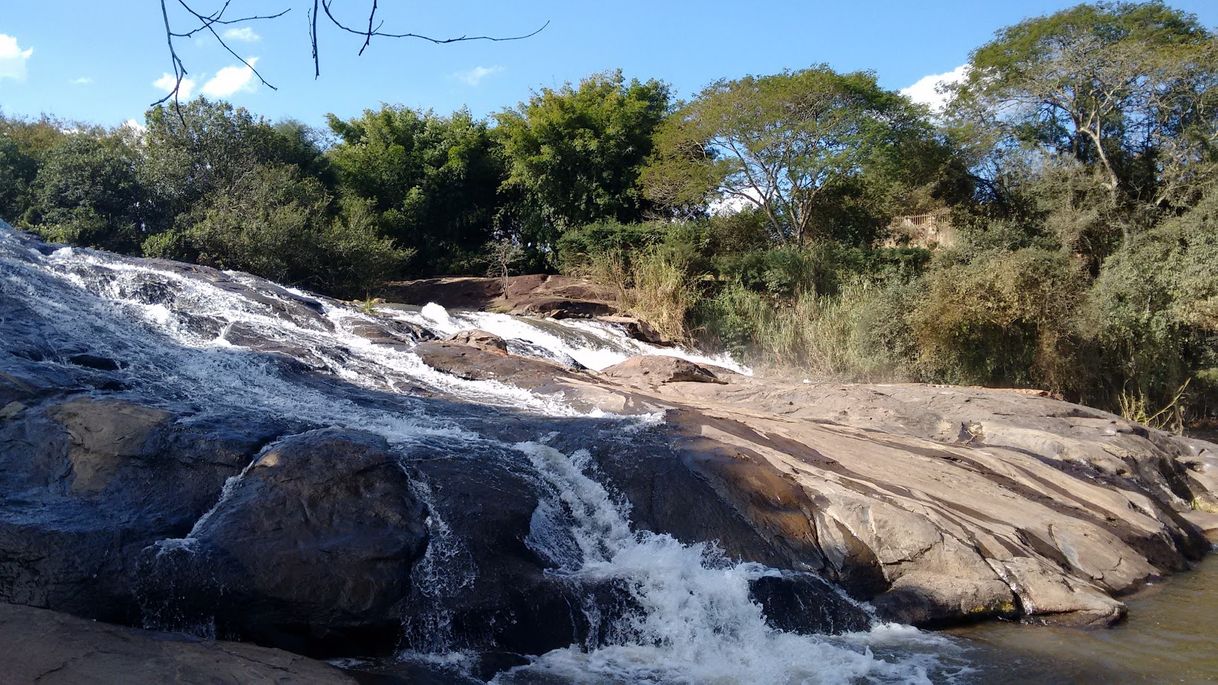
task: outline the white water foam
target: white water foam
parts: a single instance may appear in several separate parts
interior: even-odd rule
[[[531,541],[545,557],[565,559],[558,573],[575,580],[624,582],[642,612],[615,629],[616,643],[587,646],[575,645],[541,655],[528,665],[501,674],[493,682],[505,685],[549,678],[561,683],[718,683],[722,684],[775,683],[931,683],[933,675],[948,679],[963,672],[944,663],[941,656],[953,648],[950,642],[910,628],[884,625],[867,632],[833,636],[809,636],[777,631],[766,624],[761,607],[750,598],[750,580],[778,573],[759,564],[730,562],[710,544],[683,544],[668,535],[631,531],[627,505],[615,502],[608,491],[587,473],[591,457],[584,450],[569,456],[540,442],[515,444],[552,488],[556,501],[549,504],[548,514],[552,519],[559,507],[571,517],[570,532],[578,549],[554,541],[543,529]],[[886,659],[879,653],[881,649],[900,653]]]
[[[678,357],[697,363],[718,366],[746,375],[752,375],[751,369],[735,361],[729,354],[707,355],[677,346],[665,347],[654,345],[631,338],[621,326],[609,322],[573,319],[555,320],[477,311],[449,310],[435,303],[430,303],[417,310],[385,307],[381,311],[397,318],[426,327],[441,335],[450,335],[461,330],[476,328],[490,332],[509,340],[521,340],[549,351],[553,359],[571,358],[588,368],[599,371],[637,355],[661,355]]]
[[[224,407],[320,426],[335,425],[378,433],[396,447],[440,443],[452,447],[493,442],[456,416],[439,415],[409,395],[419,386],[443,398],[552,416],[576,415],[559,397],[546,397],[501,383],[467,381],[430,369],[410,350],[376,345],[352,332],[355,326],[376,319],[344,305],[232,275],[264,299],[252,299],[204,279],[88,250],[61,249],[45,257],[14,243],[12,235],[0,231],[0,285],[30,306],[28,329],[8,327],[13,335],[0,349],[40,345],[75,353],[75,341],[89,340],[90,352],[129,363],[122,375],[142,397],[203,408]],[[923,682],[950,676],[951,641],[902,626],[881,626],[867,632],[835,636],[802,636],[771,629],[749,594],[749,581],[776,572],[756,564],[730,562],[711,544],[684,545],[670,536],[631,530],[628,504],[616,501],[591,471],[587,452],[565,455],[540,441],[504,446],[521,454],[551,495],[538,507],[528,542],[574,582],[620,581],[641,610],[585,643],[553,651],[498,677],[498,683],[531,682],[546,675],[563,682],[740,683]],[[392,313],[441,333],[476,327],[520,339],[597,369],[637,353],[670,354],[674,351],[636,342],[611,325],[577,321],[552,322],[482,313],[450,312],[430,304],[421,311]],[[433,538],[416,581],[458,593],[475,574],[494,570],[466,568],[461,545],[440,517],[427,522]],[[247,327],[261,340],[282,343],[287,354],[319,372],[384,395],[375,405],[342,394],[340,385],[316,387],[281,369],[278,356],[252,353],[223,336],[235,326]],[[471,662],[470,654],[450,651],[441,611],[419,627],[436,634],[429,660],[458,667]],[[310,301],[316,315],[284,316],[292,296]],[[623,425],[622,435],[661,419],[655,414]],[[690,352],[693,361],[732,365]],[[190,537],[165,544],[190,547]],[[166,297],[139,295],[150,287]],[[215,323],[210,327],[192,323],[201,317]]]

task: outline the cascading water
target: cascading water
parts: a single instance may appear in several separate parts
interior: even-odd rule
[[[543,321],[476,312],[448,312],[432,304],[420,310],[388,309],[376,315],[250,277],[43,244],[0,226],[0,372],[11,366],[31,375],[47,368],[70,374],[76,386],[169,407],[191,406],[198,416],[223,409],[306,427],[340,426],[380,434],[407,457],[416,448],[501,461],[534,484],[538,499],[526,545],[551,564],[548,574],[575,588],[596,588],[610,582],[623,589],[629,608],[617,615],[604,613],[589,593],[582,605],[590,629],[584,642],[551,651],[495,676],[497,683],[550,681],[686,683],[923,682],[955,678],[969,672],[957,643],[903,626],[877,625],[868,631],[834,635],[802,635],[773,629],[750,593],[750,582],[778,572],[758,564],[732,562],[711,543],[683,544],[673,537],[631,528],[630,506],[601,481],[587,451],[565,452],[552,446],[553,419],[600,420],[620,440],[658,418],[582,414],[557,396],[539,395],[502,382],[462,380],[424,365],[405,338],[398,346],[376,345],[355,332],[357,327],[391,316],[444,335],[462,328],[485,328],[556,360],[571,359],[595,370],[635,354],[670,354],[747,371],[731,360],[641,344],[607,323]],[[415,584],[428,594],[424,614],[407,621],[415,650],[402,656],[462,667],[461,645],[449,634],[444,602],[464,590],[477,574],[495,574],[495,568],[474,568],[465,546],[431,505],[429,548],[414,568]],[[101,386],[80,355],[115,361],[119,382]],[[162,544],[189,546],[189,536]],[[419,483],[421,500],[428,502],[427,483]]]

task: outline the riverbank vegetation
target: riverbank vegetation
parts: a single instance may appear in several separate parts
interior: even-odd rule
[[[1152,3],[1082,5],[1004,29],[973,53],[964,80],[948,86],[946,109],[934,112],[880,86],[869,72],[839,73],[826,66],[717,81],[683,102],[662,82],[606,73],[558,88],[543,88],[518,105],[486,119],[385,105],[348,120],[331,115],[324,131],[292,121],[272,122],[225,103],[196,99],[178,112],[161,106],[148,111],[144,128],[107,129],[52,120],[0,119],[0,217],[58,241],[242,270],[344,297],[366,296],[383,281],[437,275],[560,271],[585,275],[620,287],[625,303],[668,335],[730,350],[751,363],[846,380],[896,380],[1035,387],[1169,428],[1216,417],[1218,402],[1218,40],[1190,15]]]

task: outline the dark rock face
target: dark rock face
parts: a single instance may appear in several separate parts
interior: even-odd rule
[[[754,580],[750,585],[750,592],[754,600],[762,606],[768,625],[777,630],[807,634],[837,633],[867,630],[870,626],[870,617],[860,607],[841,601],[828,600],[836,593],[829,583],[813,574],[789,574],[766,576]]]
[[[20,410],[0,424],[0,483],[6,504],[0,508],[0,600],[49,608],[91,618],[125,622],[138,621],[134,562],[140,549],[160,539],[182,535],[212,505],[226,478],[238,473],[264,443],[280,430],[278,426],[229,424],[218,421],[191,422],[164,411],[119,400],[99,400],[83,397]]]
[[[48,685],[84,683],[281,683],[354,684],[356,680],[331,666],[283,651],[245,644],[201,640],[178,634],[159,633],[95,622],[45,610],[0,603],[0,672],[7,683],[42,683]]]
[[[426,510],[415,496],[410,480],[382,437],[350,431],[318,430],[292,436],[272,445],[239,479],[229,484],[219,502],[184,540],[168,541],[147,548],[143,554],[145,609],[148,618],[168,624],[213,621],[219,634],[309,653],[350,652],[356,647],[375,650],[390,647],[396,639],[410,585],[410,570],[427,545]]]
[[[538,388],[551,383],[556,379],[573,377],[573,372],[554,363],[540,359],[510,356],[488,341],[476,344],[454,339],[422,342],[413,350],[428,366],[467,380],[510,380],[513,384],[528,388]]]
[[[508,343],[501,337],[489,332],[477,329],[472,329],[457,332],[448,339],[455,343],[477,348],[489,352],[506,355],[508,351]]]
[[[436,552],[445,565],[437,570],[441,581],[416,589],[406,621],[406,644],[416,649],[461,648],[503,650],[523,654],[537,654],[583,641],[593,629],[582,610],[582,597],[587,594],[597,595],[596,604],[606,607],[605,620],[612,618],[613,608],[623,606],[622,590],[611,587],[590,588],[571,585],[545,571],[554,564],[543,558],[527,544],[538,503],[537,483],[524,476],[511,454],[477,453],[460,457],[440,457],[422,460],[416,465],[429,486],[437,513],[451,532],[450,546],[439,540]]]

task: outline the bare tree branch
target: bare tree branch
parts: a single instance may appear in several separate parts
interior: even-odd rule
[[[230,54],[238,60],[256,76],[260,82],[273,90],[277,90],[251,63],[234,51],[215,29],[217,25],[226,26],[256,21],[277,19],[288,13],[290,8],[275,13],[227,18],[226,13],[234,0],[227,0],[214,12],[204,13],[197,10],[186,0],[176,0],[177,4],[189,15],[190,28],[176,28],[171,22],[166,0],[160,1],[167,44],[170,51],[174,80],[173,89],[150,106],[156,106],[172,100],[174,109],[181,115],[179,99],[183,83],[188,73],[176,49],[175,39],[192,37],[203,32],[209,33]],[[536,35],[549,26],[549,21],[530,33],[512,36],[470,35],[441,38],[410,32],[397,33],[381,31],[384,22],[377,23],[378,0],[372,0],[365,28],[361,29],[350,26],[335,16],[332,8],[333,0],[313,0],[311,10],[306,9],[315,79],[320,77],[320,56],[318,32],[318,16],[323,12],[332,25],[345,32],[361,36],[365,39],[358,52],[361,57],[369,46],[373,37],[418,39],[436,44],[476,41],[500,42],[522,40]]]

